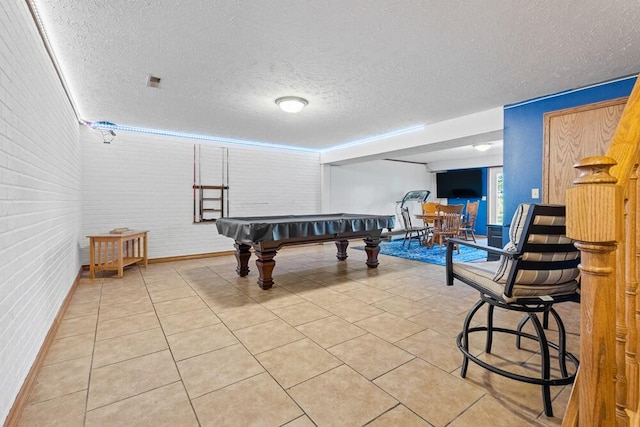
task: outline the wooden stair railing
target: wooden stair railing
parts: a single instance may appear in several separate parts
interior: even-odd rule
[[[636,81],[606,155],[582,159],[575,165],[579,172],[573,187],[567,190],[567,235],[576,240],[576,245],[581,251],[581,324],[580,367],[563,421],[563,426],[637,426],[639,414],[639,371],[638,367],[640,314],[640,305],[637,285],[640,232],[638,228],[638,200],[637,169],[640,140],[640,84]]]

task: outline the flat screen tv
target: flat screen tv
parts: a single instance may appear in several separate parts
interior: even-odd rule
[[[437,197],[440,198],[482,198],[482,169],[470,169],[468,170],[456,170],[445,172],[436,173]]]

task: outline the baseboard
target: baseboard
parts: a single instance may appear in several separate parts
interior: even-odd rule
[[[148,258],[148,264],[171,262],[189,260],[217,257],[222,256],[233,255],[236,251],[225,251],[221,252],[207,253],[194,254],[177,256],[154,258]],[[83,270],[88,271],[89,269],[89,264],[81,266]]]
[[[215,257],[231,255],[235,253],[235,251],[224,251],[222,252],[206,253],[196,254],[177,256],[157,258],[149,259],[147,263],[159,263],[180,261],[187,260],[199,259]]]
[[[30,394],[35,384],[36,379],[47,353],[56,334],[63,317],[76,290],[80,282],[82,271],[80,271],[59,310],[53,322],[33,364],[16,398],[12,407],[9,412],[3,427],[13,427],[17,425],[27,403]]]

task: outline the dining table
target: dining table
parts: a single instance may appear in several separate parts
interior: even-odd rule
[[[435,212],[431,213],[426,213],[416,214],[415,218],[423,221],[425,226],[425,238],[422,242],[422,245],[429,247],[433,245],[432,237],[432,233],[429,233],[429,230],[432,230],[438,226],[437,222],[438,222],[440,215]]]
[[[423,221],[426,229],[425,234],[429,237],[429,229],[433,230],[438,228],[439,224],[438,225],[439,220],[442,215],[436,212],[424,213],[424,212],[419,214],[415,214],[415,218]],[[422,243],[423,246],[431,247],[433,244],[432,238],[425,238]],[[430,223],[433,226],[429,226]]]

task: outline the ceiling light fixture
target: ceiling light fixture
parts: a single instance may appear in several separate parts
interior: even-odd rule
[[[287,96],[285,97],[281,97],[275,100],[275,103],[279,106],[282,111],[290,113],[296,113],[301,111],[309,102],[305,99],[300,97],[292,96]]]
[[[148,87],[155,88],[159,88],[160,82],[161,82],[161,78],[150,74],[147,77],[147,81],[146,86]]]
[[[486,151],[490,149],[491,145],[492,144],[486,143],[482,143],[484,144],[476,144],[472,147],[479,151]]]

